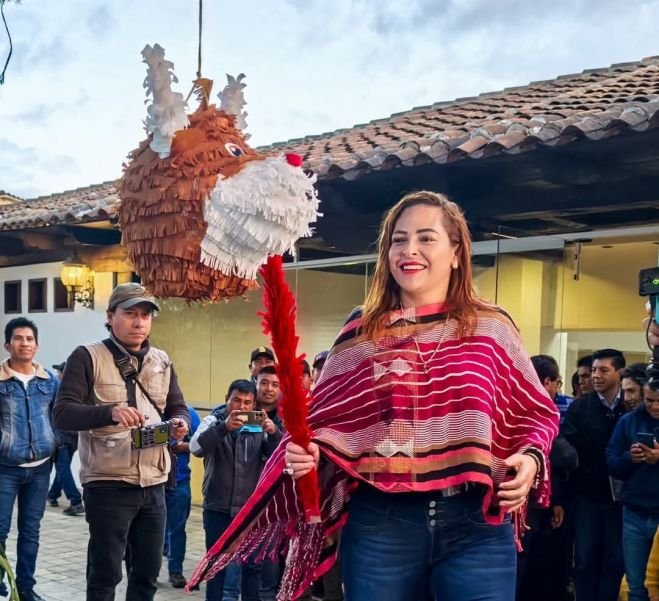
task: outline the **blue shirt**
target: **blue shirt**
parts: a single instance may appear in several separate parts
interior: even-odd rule
[[[176,454],[177,462],[177,483],[189,480],[191,476],[191,472],[189,464],[190,460],[190,453],[187,452]],[[188,443],[200,424],[200,417],[193,407],[186,403],[189,412],[190,420],[190,426],[189,431],[183,440]]]

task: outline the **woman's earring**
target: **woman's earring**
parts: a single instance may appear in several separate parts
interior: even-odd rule
[[[454,269],[454,270],[458,268],[458,264],[457,260],[454,259],[453,263],[452,261],[452,269]]]

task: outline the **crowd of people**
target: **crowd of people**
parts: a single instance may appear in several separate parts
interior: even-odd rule
[[[0,545],[6,545],[14,504],[18,500],[16,584],[21,601],[41,601],[34,576],[45,505],[57,505],[63,492],[68,499],[67,516],[85,516],[88,526],[87,601],[111,601],[126,569],[128,601],[154,600],[164,551],[172,587],[185,588],[186,523],[191,507],[190,454],[203,459],[203,525],[207,549],[223,560],[222,568],[207,579],[205,601],[251,601],[318,597],[328,601],[422,601],[454,599],[465,601],[600,601],[659,601],[659,393],[647,384],[644,365],[627,366],[622,352],[604,348],[578,360],[570,395],[563,394],[558,362],[549,355],[527,356],[514,322],[503,310],[475,296],[472,288],[469,231],[460,208],[440,194],[420,192],[408,195],[389,211],[381,231],[375,276],[364,306],[352,312],[332,348],[303,363],[303,386],[314,393],[308,420],[315,437],[307,449],[291,442],[278,410],[282,400],[275,354],[264,345],[252,351],[247,372],[230,383],[223,403],[202,419],[185,400],[169,355],[148,342],[157,303],[139,283],[120,284],[112,291],[107,308],[107,339],[75,348],[57,375],[37,364],[38,327],[21,316],[5,326],[6,359],[0,364]],[[314,468],[320,473],[321,523],[305,526],[293,483]],[[76,449],[80,458],[81,495],[69,470]],[[224,548],[214,546],[231,525],[236,533]],[[0,596],[9,593],[3,577]]]

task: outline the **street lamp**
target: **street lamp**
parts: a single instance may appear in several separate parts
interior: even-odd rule
[[[81,261],[75,250],[72,257],[63,264],[60,275],[61,281],[69,293],[71,306],[76,302],[86,308],[93,309],[94,305],[94,274],[90,267]]]

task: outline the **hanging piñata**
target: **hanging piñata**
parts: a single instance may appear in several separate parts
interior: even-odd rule
[[[144,86],[153,99],[144,125],[149,136],[129,156],[119,188],[120,198],[119,221],[128,257],[145,285],[155,296],[214,301],[241,295],[256,287],[256,273],[268,257],[293,251],[296,239],[311,235],[310,225],[318,218],[318,198],[314,188],[315,176],[309,176],[301,168],[302,159],[298,155],[266,156],[247,145],[243,75],[228,78],[228,84],[219,95],[220,107],[208,104],[212,81],[199,78],[194,83],[200,106],[188,116],[183,95],[172,91],[172,82],[177,82],[171,61],[166,60],[163,48],[157,45],[144,47],[142,54],[148,67]]]

